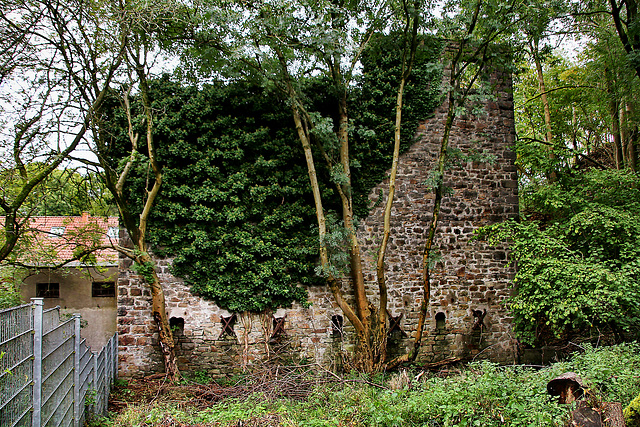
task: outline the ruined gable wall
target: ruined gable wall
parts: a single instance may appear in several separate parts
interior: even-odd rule
[[[494,154],[497,158],[493,165],[468,163],[447,171],[445,181],[454,192],[444,199],[436,243],[443,257],[435,268],[423,348],[418,359],[432,361],[450,357],[491,357],[497,360],[510,360],[514,354],[510,317],[503,304],[510,292],[509,283],[516,270],[508,265],[506,247],[494,248],[470,239],[476,227],[518,216],[517,181],[513,147],[515,136],[511,82],[509,75],[497,73],[490,78],[494,88],[494,99],[486,102],[485,115],[457,117],[451,135],[451,146],[466,151],[472,148]],[[312,307],[305,309],[297,306],[262,315],[238,315],[234,328],[236,336],[222,336],[222,319],[232,315],[211,302],[192,295],[182,281],[169,273],[170,259],[157,259],[156,267],[165,290],[169,318],[174,318],[180,369],[186,370],[206,370],[216,376],[242,371],[243,367],[258,368],[268,360],[278,363],[308,361],[330,365],[341,360],[335,356],[351,346],[349,324],[345,325],[344,336],[332,327],[331,317],[341,314],[327,288],[314,286],[308,290]],[[422,254],[433,201],[432,191],[423,184],[436,159],[446,116],[446,105],[442,105],[431,118],[419,125],[417,141],[400,159],[389,249],[387,255],[389,290],[389,311],[394,316],[403,315],[401,327],[409,335],[394,334],[390,339],[391,351],[400,353],[410,343],[417,320],[422,294]],[[120,369],[123,375],[140,375],[163,371],[163,366],[151,313],[151,297],[141,278],[129,269],[129,261],[122,259],[118,295],[118,316]],[[382,205],[361,222],[359,231],[371,298],[375,293],[375,256],[382,231]],[[272,337],[274,317],[285,317],[285,335]],[[474,329],[473,309],[487,312],[481,328]],[[371,194],[371,200],[377,200],[379,188],[386,192],[387,183],[383,182]],[[435,321],[444,314],[444,322]]]
[[[511,334],[511,319],[503,304],[510,294],[510,284],[515,274],[515,267],[508,264],[506,247],[493,247],[470,238],[478,227],[516,217],[518,212],[517,179],[514,148],[515,134],[511,80],[509,75],[494,73],[490,80],[493,90],[493,99],[486,102],[484,113],[476,116],[469,115],[455,118],[449,146],[468,154],[472,150],[495,155],[494,164],[465,163],[445,171],[445,184],[453,193],[443,198],[439,223],[434,245],[439,250],[441,258],[433,271],[429,309],[420,359],[428,362],[449,357],[471,357],[481,352],[495,360],[510,360],[515,350]],[[415,329],[422,297],[422,258],[433,207],[433,192],[423,183],[429,179],[429,172],[436,167],[447,110],[446,103],[436,111],[434,117],[419,125],[418,140],[401,158],[396,183],[396,196],[392,211],[391,234],[387,256],[387,275],[389,287],[389,311],[394,318],[402,314],[402,328],[410,336]],[[383,205],[371,212],[360,228],[359,236],[363,242],[364,261],[371,289],[375,289],[375,262],[383,225]],[[410,342],[399,334],[392,342],[400,353]],[[370,193],[373,200],[381,189],[387,195],[388,182],[383,182]],[[476,319],[473,310],[487,311],[482,323],[474,326]],[[436,322],[436,314],[440,319],[444,314],[444,324]]]

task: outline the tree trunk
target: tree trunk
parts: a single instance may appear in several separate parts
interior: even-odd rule
[[[611,131],[613,138],[613,150],[614,158],[616,169],[621,170],[624,166],[623,152],[622,145],[620,124],[619,107],[619,103],[615,100],[611,100],[609,103],[611,118]]]
[[[372,342],[373,336],[371,317],[371,312],[366,294],[366,289],[362,267],[361,251],[354,222],[351,181],[348,132],[347,93],[343,90],[342,95],[338,103],[339,118],[338,137],[340,145],[340,162],[346,178],[344,184],[336,184],[341,199],[343,222],[348,234],[350,269],[350,276],[355,297],[356,313],[362,324],[363,330],[358,336],[354,358],[354,363],[357,369],[363,372],[372,372],[374,367],[375,347]]]
[[[603,403],[602,416],[603,425],[606,427],[625,427],[626,425],[623,414],[623,410],[621,402],[611,402],[609,403]]]
[[[621,109],[621,121],[622,135],[621,133],[625,161],[625,165],[635,172],[637,169],[637,155],[636,148],[638,132],[637,126],[629,119],[633,114],[632,105],[626,102],[624,109]]]
[[[404,89],[411,72],[417,47],[417,32],[419,25],[419,17],[414,15],[412,20],[405,3],[406,23],[404,31],[405,39],[402,60],[401,76],[396,99],[396,113],[394,133],[394,146],[391,170],[389,180],[389,187],[383,220],[383,238],[378,253],[376,271],[379,293],[378,323],[377,327],[378,335],[375,345],[378,350],[378,366],[385,366],[387,355],[388,288],[385,273],[385,258],[390,236],[390,225],[391,215],[394,199],[397,173],[400,151],[402,114]],[[406,46],[410,27],[411,28],[410,46]],[[419,10],[416,3],[415,11]]]
[[[129,52],[129,58],[138,77],[143,108],[144,121],[146,125],[145,137],[150,167],[153,173],[153,184],[151,189],[146,191],[146,197],[138,221],[134,218],[129,207],[129,202],[125,195],[125,185],[138,155],[138,144],[139,134],[133,132],[133,121],[128,96],[128,92],[123,94],[123,101],[125,113],[128,121],[128,134],[131,144],[131,153],[119,175],[116,175],[116,168],[107,161],[107,156],[102,155],[107,152],[106,143],[102,136],[106,133],[101,128],[98,132],[99,158],[105,173],[105,184],[114,197],[122,222],[134,244],[134,249],[130,249],[119,247],[119,251],[136,262],[142,277],[149,287],[152,298],[152,315],[158,330],[158,339],[164,361],[166,377],[172,381],[178,379],[180,375],[175,354],[175,345],[166,312],[164,292],[156,272],[154,263],[148,251],[146,243],[146,235],[148,219],[162,184],[162,172],[157,160],[154,142],[153,116],[149,96],[149,90],[145,68],[145,57],[141,52],[141,44],[135,44]]]
[[[155,266],[150,256],[146,250],[144,242],[139,241],[140,254],[135,258],[136,263],[142,268],[145,273],[143,277],[150,289],[152,298],[152,314],[158,330],[158,341],[163,357],[166,377],[171,381],[177,380],[180,376],[175,353],[175,345],[174,340],[167,315],[163,288],[155,271]]]
[[[614,85],[615,83],[613,74],[609,69],[605,67],[605,76],[608,98],[609,96],[609,111],[611,118],[611,132],[613,139],[613,144],[612,148],[613,158],[617,170],[623,169],[624,164],[622,145],[620,123],[620,117],[619,113],[620,109],[620,104],[616,89]]]
[[[435,239],[441,207],[444,190],[444,176],[446,161],[451,129],[455,118],[455,100],[452,88],[448,93],[447,100],[448,104],[447,115],[439,152],[436,172],[438,175],[438,183],[435,188],[434,195],[434,205],[432,211],[432,216],[429,224],[423,257],[423,272],[422,279],[423,295],[420,308],[418,322],[415,333],[413,347],[409,352],[394,359],[388,363],[387,368],[390,369],[402,363],[415,361],[420,350],[430,301],[431,281],[431,265]],[[457,58],[452,64],[451,74],[449,83],[449,87],[454,88],[455,84],[454,70],[457,63]],[[461,46],[460,51],[464,48]]]
[[[551,122],[550,105],[548,100],[541,61],[539,55],[539,51],[538,40],[535,40],[532,46],[532,55],[535,63],[540,95],[543,105],[545,126],[546,130],[545,136],[545,140],[548,144],[549,153],[548,155],[549,159],[555,159],[556,155],[554,151],[553,140],[553,136]],[[548,171],[547,177],[550,182],[555,182],[557,179],[557,174],[555,170]]]

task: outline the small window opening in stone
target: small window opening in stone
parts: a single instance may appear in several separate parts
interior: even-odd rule
[[[185,323],[183,318],[179,317],[171,317],[169,321],[170,327],[174,335],[182,335],[184,331],[184,325]]]
[[[230,337],[237,337],[234,330],[234,326],[237,320],[237,316],[238,315],[234,314],[228,317],[220,316],[221,319],[222,329],[219,339],[221,339],[226,336]]]
[[[343,317],[340,315],[332,315],[331,318],[332,333],[335,335],[342,335],[343,333]]]
[[[394,334],[399,334],[404,337],[407,337],[407,335],[401,328],[401,322],[403,315],[403,313],[397,316],[393,316],[388,311],[389,328],[388,332],[388,336],[392,336]]]
[[[436,329],[440,331],[445,329],[445,326],[446,316],[444,312],[440,312],[435,315],[436,325]]]
[[[472,315],[474,319],[474,323],[472,327],[473,330],[482,330],[484,327],[484,319],[487,313],[487,309],[481,310],[477,309],[479,310],[472,310]]]
[[[284,317],[280,317],[278,318],[274,316],[273,319],[273,331],[269,341],[271,343],[276,342],[277,338],[287,335],[285,329],[286,314]]]

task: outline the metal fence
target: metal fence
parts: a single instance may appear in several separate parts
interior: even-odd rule
[[[43,298],[33,298],[32,303],[0,311],[0,427],[27,426],[31,427],[50,426],[57,427],[82,426],[86,418],[93,415],[104,415],[107,411],[108,395],[113,381],[117,376],[117,332],[99,352],[92,352],[80,334],[80,315],[75,315],[69,320],[61,320],[59,307],[43,310]]]

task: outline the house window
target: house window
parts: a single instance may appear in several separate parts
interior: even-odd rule
[[[59,298],[59,283],[36,283],[36,297],[43,298]]]
[[[117,227],[109,227],[107,232],[107,236],[111,239],[118,239],[119,235],[119,228]]]
[[[115,282],[92,282],[92,297],[115,297]]]
[[[63,226],[56,226],[50,228],[49,237],[52,238],[62,237],[65,231],[65,227]]]

